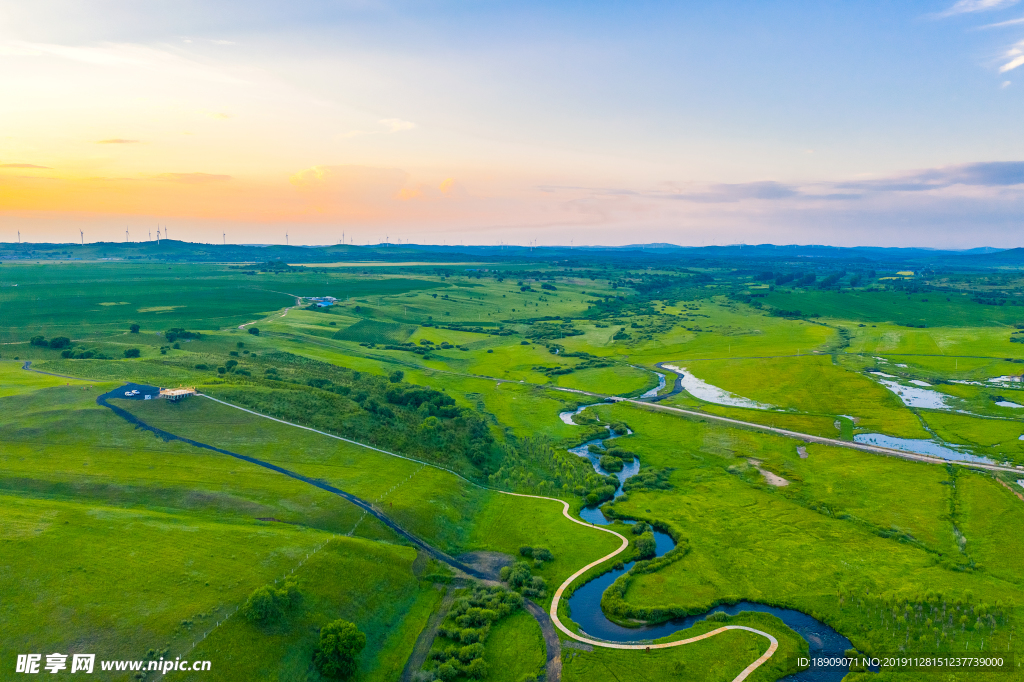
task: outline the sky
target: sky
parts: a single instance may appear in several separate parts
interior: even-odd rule
[[[621,1],[313,0],[302,2],[159,0],[0,0],[0,242],[140,241],[161,234],[189,241],[312,244],[424,243],[475,244],[786,243],[954,248],[1024,246],[1024,4],[1019,0],[688,2]]]

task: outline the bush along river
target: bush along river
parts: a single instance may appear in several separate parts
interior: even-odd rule
[[[594,639],[623,643],[643,642],[667,637],[679,631],[687,629],[716,612],[732,615],[745,611],[768,613],[777,617],[808,642],[810,656],[843,656],[847,650],[855,648],[850,641],[831,627],[800,611],[744,601],[731,605],[718,606],[704,613],[671,620],[655,625],[628,627],[614,623],[606,617],[601,607],[601,600],[604,593],[617,579],[631,569],[635,562],[630,562],[611,570],[577,588],[567,601],[572,620],[580,627],[581,633]],[[640,459],[635,459],[618,472],[607,472],[600,464],[601,455],[593,451],[605,449],[604,442],[619,437],[609,426],[609,438],[588,441],[569,450],[572,454],[588,458],[596,471],[603,475],[615,475],[621,482],[611,501],[623,495],[622,484],[640,471]],[[848,666],[805,670],[783,678],[788,682],[840,682],[849,671]],[[597,506],[583,508],[579,515],[581,519],[595,525],[607,526],[613,524]],[[668,534],[654,529],[655,557],[661,557],[675,547],[675,541]],[[570,417],[593,405],[584,405],[576,410],[559,414],[564,423],[573,423]],[[633,525],[637,521],[623,520],[626,525]]]

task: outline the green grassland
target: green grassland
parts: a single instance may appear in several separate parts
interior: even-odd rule
[[[538,675],[542,670],[546,661],[544,643],[540,627],[530,615],[520,611],[501,620],[492,630],[485,644],[485,652],[484,657],[489,666],[488,673],[485,679],[489,682],[519,682],[528,675]]]
[[[671,492],[634,492],[614,503],[617,513],[661,522],[686,539],[691,550],[682,560],[632,581],[625,599],[638,608],[699,612],[716,603],[747,599],[800,609],[834,626],[864,650],[886,651],[900,643],[882,631],[872,599],[921,599],[930,591],[942,592],[949,599],[965,599],[969,590],[976,601],[1005,604],[1010,623],[985,636],[991,647],[1005,647],[1024,594],[1015,567],[1017,546],[991,541],[995,521],[985,507],[995,513],[1002,528],[1024,521],[1024,507],[986,475],[970,473],[951,474],[941,468],[811,445],[808,459],[799,459],[791,441],[724,431],[718,427],[652,413],[639,418],[634,413],[627,416],[636,432],[629,445],[648,466],[673,468]],[[791,483],[786,488],[771,488],[744,458],[755,457]],[[965,528],[972,528],[987,539],[976,551]],[[618,406],[606,409],[621,418],[627,410]],[[973,634],[955,633],[962,647]],[[955,525],[967,540],[958,546]]]
[[[14,661],[15,654],[33,651],[95,653],[104,658],[143,658],[149,649],[170,649],[176,656],[192,643],[196,633],[208,629],[243,602],[255,585],[264,584],[291,571],[306,554],[329,537],[327,533],[284,524],[236,523],[203,514],[174,514],[37,498],[1,495],[0,536],[4,545],[0,589],[4,595],[2,656],[5,661]]]
[[[439,592],[416,578],[414,566],[416,553],[413,549],[349,538],[335,538],[314,554],[288,578],[298,583],[301,595],[300,604],[289,611],[280,625],[262,628],[236,615],[196,646],[191,655],[192,659],[217,661],[211,672],[186,674],[182,679],[265,680],[324,680],[311,664],[320,626],[340,618],[355,623],[367,637],[367,643],[357,660],[358,666],[357,680],[388,682],[399,679],[417,636],[441,596]]]
[[[889,390],[866,376],[837,365],[829,355],[810,356],[791,358],[767,358],[752,360],[726,360],[691,362],[687,367],[697,378],[741,396],[782,409],[795,410],[803,414],[832,416],[845,415],[856,417],[860,427],[872,431],[879,431],[902,437],[928,438],[915,415]],[[747,420],[768,423],[775,415],[756,415],[757,410],[742,410]]]
[[[4,287],[0,287],[0,341],[27,341],[31,335],[82,337],[120,333],[135,321],[146,331],[163,331],[177,326],[205,330],[236,326],[264,313],[294,304],[296,296],[365,296],[400,293],[437,287],[440,283],[397,277],[347,277],[341,274],[288,273],[251,275],[219,265],[147,264],[122,263],[61,265],[5,265],[2,275]]]
[[[734,679],[749,663],[757,659],[769,646],[763,637],[740,631],[729,631],[690,645],[647,652],[626,652],[597,648],[590,652],[568,649],[563,650],[563,679],[569,682],[620,682],[625,679],[659,682],[666,680],[697,680],[703,682],[727,682]],[[773,680],[795,671],[793,659],[807,650],[807,644],[775,617],[765,614],[746,612],[729,618],[723,622],[700,622],[680,635],[693,636],[712,630],[724,624],[742,625],[773,633],[779,641],[780,646],[776,654],[746,679],[758,681]]]
[[[850,291],[783,289],[779,288],[767,294],[764,301],[769,305],[786,310],[799,310],[807,314],[819,314],[823,317],[874,323],[890,322],[915,325],[969,327],[985,327],[1024,321],[1024,308],[1012,306],[991,306],[973,302],[967,294],[907,294],[896,291]]]
[[[661,471],[669,486],[633,490],[610,504],[610,514],[647,520],[669,531],[689,548],[679,561],[628,580],[624,604],[649,621],[743,599],[800,609],[830,624],[867,652],[1004,646],[1021,627],[1022,503],[990,475],[811,444],[801,459],[794,440],[618,403],[590,407],[579,425],[564,424],[557,414],[594,400],[557,387],[634,397],[656,385],[655,363],[682,364],[703,381],[780,409],[756,410],[710,404],[683,392],[665,403],[748,421],[849,440],[857,431],[942,440],[1003,462],[1024,463],[1020,411],[994,405],[997,397],[1024,404],[1019,387],[948,383],[1021,373],[1024,344],[1009,341],[1024,318],[1021,306],[977,304],[978,279],[968,295],[930,291],[794,288],[753,282],[751,269],[707,262],[659,268],[502,263],[482,270],[421,265],[309,268],[107,262],[2,266],[0,293],[0,593],[17,595],[0,609],[5,659],[20,651],[93,648],[107,657],[142,657],[149,648],[179,654],[259,587],[294,569],[303,597],[281,626],[263,631],[235,615],[214,630],[188,656],[214,660],[213,679],[318,680],[310,661],[319,625],[339,617],[354,621],[368,637],[357,680],[397,680],[441,593],[423,579],[425,562],[403,539],[341,497],[256,465],[139,430],[94,401],[121,382],[198,386],[205,394],[373,444],[395,443],[473,480],[201,399],[114,402],[146,422],[172,433],[280,466],[369,500],[404,528],[452,555],[483,550],[516,556],[521,545],[548,547],[554,557],[533,569],[549,585],[541,606],[566,576],[618,546],[616,538],[565,520],[558,502],[505,495],[495,488],[568,500],[574,513],[605,481],[565,448],[606,433],[603,425],[621,421],[634,432],[614,442],[639,456],[642,471]],[[562,648],[564,680],[730,680],[765,649],[763,637],[732,631],[698,644],[648,653]],[[487,680],[516,682],[544,667],[544,648],[536,620],[520,612],[500,622],[486,641]],[[967,413],[909,408],[867,373],[873,370],[930,382]],[[769,681],[785,675],[805,643],[772,616],[747,613],[729,619],[776,634],[782,650],[749,679]],[[940,606],[999,621],[940,628],[935,645],[914,608],[931,613]],[[75,360],[27,341],[34,335],[70,337],[95,357]],[[444,391],[445,409],[401,400],[422,391]],[[338,305],[309,311],[296,297],[337,296]],[[162,333],[176,326],[202,333],[173,344]],[[813,319],[772,316],[779,309],[821,314]],[[787,480],[786,487],[772,487],[757,466]],[[23,371],[25,359],[36,369],[77,379]],[[260,335],[237,328],[251,321]],[[704,620],[692,632],[719,626]],[[441,425],[448,441],[430,435]]]

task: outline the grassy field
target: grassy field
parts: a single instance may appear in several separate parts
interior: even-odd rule
[[[729,682],[768,648],[768,641],[762,637],[745,632],[731,631],[690,645],[641,653],[596,648],[590,652],[566,649],[563,655],[563,679],[569,682],[619,682],[628,679],[656,682],[664,680],[696,680],[704,682]],[[794,658],[806,650],[807,644],[775,617],[764,614],[747,612],[728,618],[727,624],[743,625],[770,632],[779,640],[780,646],[776,654],[747,679],[763,681],[777,679],[795,670],[790,667]],[[702,622],[684,632],[685,636],[693,636],[720,627],[723,623]]]
[[[686,539],[691,550],[683,559],[655,573],[634,578],[625,597],[638,607],[698,612],[714,604],[746,599],[796,608],[829,623],[865,651],[888,651],[901,643],[879,629],[878,599],[922,601],[929,592],[941,592],[949,599],[1005,604],[1008,623],[985,636],[991,647],[1005,647],[1023,597],[1018,578],[1011,577],[1017,547],[988,540],[975,552],[967,529],[991,539],[994,521],[1006,529],[1024,519],[1024,508],[988,476],[963,472],[953,478],[945,469],[811,445],[807,459],[799,459],[791,443],[761,436],[746,437],[698,422],[670,421],[670,416],[652,413],[641,417],[619,406],[599,410],[615,411],[637,431],[628,444],[649,467],[672,467],[672,491],[632,493],[614,504],[618,513],[663,523]],[[772,488],[744,458],[755,457],[769,470],[790,481],[785,488]],[[954,632],[950,646],[965,646],[972,633]],[[981,509],[998,510],[995,519]]]
[[[565,449],[606,433],[604,425],[620,422],[633,431],[614,444],[638,455],[642,472],[659,472],[665,485],[632,491],[610,504],[613,513],[656,523],[688,544],[681,560],[629,580],[625,605],[654,619],[745,599],[796,608],[827,622],[868,652],[1006,647],[1021,626],[1024,505],[988,474],[905,461],[811,444],[801,458],[797,441],[616,403],[589,409],[587,426],[564,424],[557,415],[592,400],[554,387],[633,397],[657,385],[656,362],[678,364],[714,386],[778,408],[761,410],[715,405],[681,392],[665,403],[847,441],[862,431],[944,441],[1002,461],[1024,463],[1020,412],[996,400],[1024,403],[1020,385],[992,385],[989,377],[1022,373],[1024,344],[1013,342],[1022,307],[976,303],[996,283],[968,284],[969,293],[784,287],[753,281],[749,268],[692,263],[658,269],[552,263],[313,268],[106,262],[59,265],[3,264],[0,285],[0,594],[14,595],[0,610],[4,660],[21,651],[96,651],[106,657],[142,658],[149,649],[179,654],[241,604],[252,590],[294,570],[303,598],[280,626],[263,631],[237,616],[224,620],[188,656],[215,661],[211,679],[318,680],[310,661],[319,625],[339,617],[354,621],[369,640],[359,659],[359,680],[397,680],[442,592],[423,579],[426,562],[396,534],[340,497],[256,465],[139,430],[94,400],[126,380],[160,386],[197,385],[204,393],[286,410],[303,424],[348,428],[339,415],[373,426],[368,439],[409,432],[405,445],[435,462],[450,462],[484,488],[443,471],[205,400],[116,402],[157,428],[321,480],[372,502],[402,527],[451,554],[485,551],[517,556],[522,545],[548,548],[553,558],[532,568],[549,585],[539,604],[576,569],[618,547],[617,539],[565,520],[558,502],[505,495],[488,486],[564,499],[578,512],[587,494],[608,483]],[[764,639],[733,631],[700,644],[649,653],[562,648],[565,681],[730,680],[765,649]],[[544,647],[536,620],[520,612],[500,622],[487,640],[488,681],[518,682],[544,668]],[[791,658],[807,645],[772,616],[742,613],[729,620],[775,633],[783,649],[749,679],[770,681],[791,672]],[[869,372],[884,371],[900,382],[923,381],[957,401],[956,411],[909,408]],[[36,335],[72,337],[73,352],[91,351],[92,358],[62,358],[62,350],[27,343]],[[330,308],[307,310],[295,298],[327,295],[340,299]],[[163,333],[174,326],[201,331],[199,338],[170,341]],[[462,442],[430,440],[439,423]],[[34,368],[79,379],[25,372],[26,359]],[[773,316],[777,309],[802,311],[801,316]],[[773,487],[760,470],[788,483]],[[419,391],[430,400],[403,404]],[[260,335],[237,329],[252,321]]]
[[[947,295],[940,294],[910,295],[894,291],[847,291],[839,293],[833,291],[779,289],[768,294],[765,300],[767,304],[786,310],[800,310],[807,314],[817,313],[824,317],[875,323],[890,322],[905,324],[936,326],[984,327],[1024,321],[1024,309],[1017,307],[1000,307],[980,304],[972,301],[966,293]]]
[[[399,679],[419,633],[440,597],[440,592],[419,581],[413,570],[416,551],[408,548],[348,538],[333,539],[290,576],[298,585],[302,596],[299,605],[289,611],[280,625],[262,629],[237,615],[218,628],[191,652],[192,659],[217,661],[209,672],[184,675],[181,679],[264,680],[322,680],[312,663],[320,626],[340,618],[353,622],[367,637],[367,643],[357,660],[358,670],[354,680],[388,682]]]
[[[149,649],[170,651],[179,656],[197,635],[237,608],[255,587],[288,573],[313,548],[331,536],[324,532],[283,524],[230,522],[209,514],[169,513],[1,494],[0,535],[4,547],[0,585],[4,598],[2,660],[13,661],[16,653],[33,652],[96,653],[98,658],[143,658]]]

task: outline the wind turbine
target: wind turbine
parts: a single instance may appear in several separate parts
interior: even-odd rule
[[[224,245],[226,245],[226,232],[224,232],[222,233],[223,241]]]
[[[129,240],[129,232],[126,226],[126,244]]]
[[[288,235],[286,232],[286,247],[288,244]]]
[[[84,245],[84,231],[80,229],[80,233],[81,245]]]

